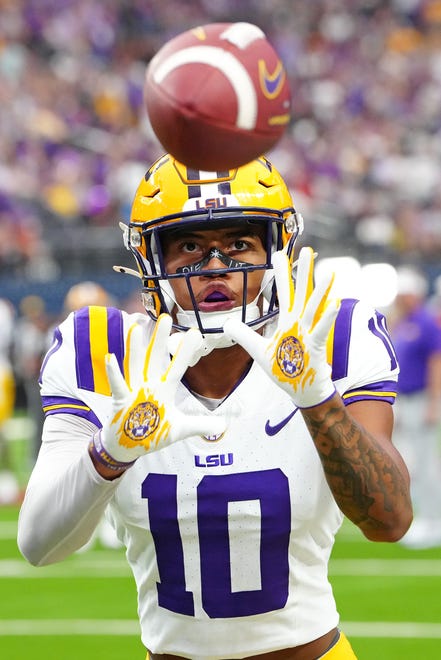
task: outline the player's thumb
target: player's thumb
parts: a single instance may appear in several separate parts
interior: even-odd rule
[[[182,437],[188,437],[196,435],[202,435],[206,437],[210,437],[216,438],[225,432],[227,424],[225,419],[219,415],[205,416],[185,416],[182,421],[181,428]]]
[[[201,355],[201,347],[203,344],[203,338],[199,330],[195,328],[190,328],[186,333],[175,333],[170,336],[169,347],[173,348],[173,359],[169,369],[168,383],[175,382],[181,379],[188,367],[197,363]],[[176,340],[171,338],[177,337]]]
[[[261,345],[264,340],[261,336],[245,324],[237,319],[228,319],[225,323],[223,327],[224,332],[227,337],[233,340],[244,348],[254,360],[256,359],[262,351]]]

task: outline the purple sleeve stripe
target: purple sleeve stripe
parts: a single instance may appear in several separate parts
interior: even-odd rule
[[[113,308],[108,308],[107,312],[108,324],[108,343],[109,353],[115,354],[122,373],[123,373],[124,345],[123,323],[122,314],[120,310]]]
[[[394,391],[396,394],[397,390],[397,380],[388,380],[378,381],[373,383],[369,383],[362,387],[356,389],[365,391],[374,392],[383,392],[387,390]],[[351,394],[351,391],[356,391],[355,389],[354,390],[348,390],[347,394]]]
[[[347,375],[349,355],[349,349],[351,333],[350,331],[353,312],[354,308],[358,301],[355,299],[343,299],[335,322],[334,337],[332,360],[332,379],[335,381],[345,377]]]
[[[90,391],[94,391],[94,383],[92,362],[90,346],[90,331],[89,308],[84,308],[74,313],[74,339],[76,354],[76,375],[78,387]]]
[[[65,397],[49,397],[43,396],[42,399],[43,411],[46,416],[65,413],[75,415],[84,418],[93,423],[100,429],[102,425],[95,413],[85,404],[82,401]]]
[[[388,380],[369,384],[364,387],[362,387],[350,390],[341,395],[346,405],[355,401],[366,400],[382,400],[390,403],[394,403],[397,393],[397,381]]]

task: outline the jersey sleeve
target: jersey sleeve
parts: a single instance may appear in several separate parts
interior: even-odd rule
[[[399,367],[392,341],[388,331],[385,315],[356,299],[343,299],[334,327],[330,345],[331,345],[332,378],[345,403],[349,404],[359,400],[381,400],[393,404],[396,398]]]
[[[90,439],[96,428],[101,426],[108,415],[111,398],[105,371],[105,355],[110,352],[116,355],[120,368],[124,370],[126,336],[129,328],[135,323],[147,323],[140,314],[130,315],[112,308],[88,307],[71,314],[55,331],[53,343],[44,360],[40,376],[41,393],[46,416],[39,455],[30,477],[20,515],[18,540],[21,553],[34,565],[43,565],[62,560],[83,545],[89,538],[125,475],[111,481],[104,480],[94,468],[87,449]],[[148,330],[146,326],[146,341],[148,341]]]
[[[40,382],[43,410],[46,416],[66,413],[81,417],[101,428],[105,416],[110,394],[110,389],[105,368],[105,356],[109,353],[114,353],[123,374],[124,372],[125,344],[127,329],[132,323],[140,321],[141,314],[129,315],[117,309],[96,306],[83,308],[70,314],[62,324],[55,329],[53,342],[44,359],[40,375]]]
[[[34,565],[47,565],[64,559],[83,546],[89,539],[124,476],[111,481],[106,480],[98,474],[93,465],[86,448],[93,430],[91,424],[84,420],[74,420],[72,416],[60,414],[47,419],[44,426],[42,444],[39,455],[29,480],[20,512],[17,539],[20,552]]]

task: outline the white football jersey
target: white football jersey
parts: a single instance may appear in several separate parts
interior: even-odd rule
[[[255,362],[248,372],[216,410],[211,412],[181,383],[178,392],[178,406],[185,412],[224,416],[229,423],[222,437],[192,437],[140,458],[121,480],[109,505],[109,515],[127,549],[127,557],[136,579],[143,644],[154,653],[179,655],[197,660],[236,658],[297,646],[317,638],[338,624],[338,614],[327,575],[328,561],[342,517],[326,482],[319,457],[302,417],[286,393],[272,382]],[[122,369],[128,328],[136,321],[145,327],[146,346],[154,323],[141,314],[130,315],[112,308],[87,307],[70,315],[55,332],[55,340],[42,367],[41,388],[45,415],[68,414],[81,416],[101,427],[109,413],[110,393],[104,366],[104,354],[114,352]],[[383,316],[354,300],[343,300],[327,349],[336,386],[346,403],[364,399],[394,400],[398,368]]]

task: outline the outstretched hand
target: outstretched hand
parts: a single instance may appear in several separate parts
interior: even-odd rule
[[[194,328],[182,334],[175,353],[171,359],[167,347],[173,319],[169,315],[163,314],[159,318],[147,349],[144,348],[141,326],[135,324],[129,331],[126,362],[127,378],[124,379],[114,354],[106,355],[106,369],[112,393],[111,415],[95,442],[96,451],[105,452],[104,457],[108,463],[130,463],[140,456],[195,434],[214,435],[222,433],[225,429],[225,423],[220,416],[193,416],[184,414],[175,406],[175,397],[178,383],[193,360],[202,340],[200,332]]]
[[[334,276],[322,279],[314,288],[313,274],[314,266],[314,255],[311,248],[302,248],[299,257],[295,285],[292,275],[290,262],[284,251],[275,252],[272,259],[279,303],[279,316],[276,330],[272,337],[263,337],[240,321],[233,319],[228,320],[224,326],[224,332],[244,348],[250,355],[279,386],[289,393],[298,408],[307,408],[321,404],[333,396],[335,388],[331,378],[331,366],[327,363],[326,344],[330,330],[338,312],[338,303],[330,297]]]

